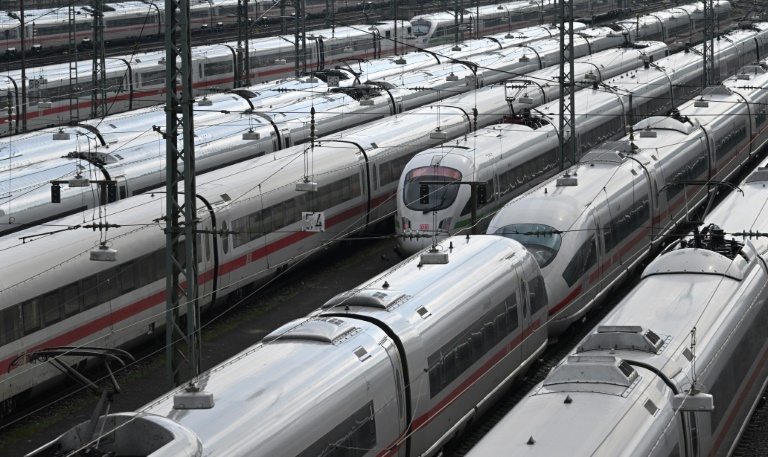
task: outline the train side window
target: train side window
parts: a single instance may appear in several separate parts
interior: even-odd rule
[[[70,284],[61,289],[61,299],[64,309],[64,317],[66,318],[72,316],[80,311],[80,294],[78,289],[79,283],[75,282],[75,283]]]
[[[28,335],[41,328],[39,303],[37,297],[22,304],[24,334]]]
[[[146,255],[138,259],[134,267],[135,271],[136,288],[141,288],[153,282],[154,278],[154,270],[155,266],[152,260],[152,255]]]
[[[299,219],[298,215],[296,213],[296,204],[295,199],[289,199],[284,202],[284,222],[285,226],[289,225],[295,222]]]
[[[472,355],[473,360],[479,360],[482,356],[484,354],[483,349],[483,341],[482,336],[480,331],[475,332],[470,332],[470,343]]]
[[[135,289],[135,285],[134,268],[135,262],[132,261],[128,263],[121,267],[120,274],[121,295],[129,292]]]
[[[496,336],[499,341],[509,334],[508,329],[505,313],[502,311],[501,313],[496,315],[494,321],[495,328],[496,332]]]
[[[99,304],[98,292],[97,287],[97,278],[95,274],[86,278],[81,281],[81,289],[83,305],[83,309],[86,310],[94,307]]]
[[[21,335],[20,330],[21,327],[20,322],[20,310],[19,306],[13,306],[0,312],[0,345],[5,345],[20,338]]]
[[[226,221],[223,221],[221,227],[222,232],[221,238],[222,250],[224,254],[227,254],[229,250],[229,238],[227,233],[226,233],[228,230]]]
[[[119,198],[122,200],[126,198],[127,198],[126,186],[119,186]]]
[[[510,333],[512,333],[518,328],[519,324],[518,307],[516,303],[510,306],[508,299],[507,304],[507,327]]]
[[[43,317],[44,325],[47,326],[57,323],[61,320],[62,309],[59,304],[58,290],[45,295],[42,300],[43,310]]]

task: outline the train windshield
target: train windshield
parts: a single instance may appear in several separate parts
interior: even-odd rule
[[[460,186],[456,184],[449,184],[461,181],[463,175],[457,170],[452,168],[440,166],[428,166],[414,169],[406,173],[403,196],[406,207],[415,211],[430,212],[448,208],[455,202]],[[436,181],[444,182],[447,184],[425,183]]]
[[[541,269],[552,262],[560,249],[562,238],[556,229],[550,226],[542,224],[511,224],[497,230],[494,234],[504,236],[515,240],[523,244],[534,257]]]
[[[428,34],[431,26],[431,22],[422,19],[412,22],[413,34],[417,37],[423,36]]]

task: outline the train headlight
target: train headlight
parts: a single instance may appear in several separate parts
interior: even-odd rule
[[[405,217],[403,217],[401,218],[402,230],[407,230],[411,229],[411,221],[407,218]]]
[[[438,228],[439,230],[448,232],[450,228],[452,220],[452,217],[448,217],[440,221]]]

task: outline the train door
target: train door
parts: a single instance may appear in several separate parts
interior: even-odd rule
[[[117,181],[117,194],[116,196],[118,200],[122,200],[126,198],[130,195],[130,190],[125,175],[121,175],[113,178]]]
[[[376,29],[372,31],[373,49],[373,58],[375,59],[381,57],[381,38],[379,30]]]
[[[213,298],[212,293],[217,284],[217,279],[214,269],[213,240],[211,219],[208,217],[201,217],[202,221],[198,225],[198,233],[196,237],[197,244],[196,249],[198,264],[198,296],[202,299],[200,303],[204,306],[210,303]]]
[[[391,340],[387,338],[379,344],[386,351],[392,367],[392,372],[394,379],[394,384],[396,391],[397,412],[398,416],[397,425],[397,436],[401,436],[405,433],[407,425],[406,413],[405,382],[402,367],[402,361],[398,352]],[[389,455],[406,456],[407,446],[400,446],[396,454],[387,454]]]
[[[534,320],[531,312],[529,298],[528,287],[522,266],[516,267],[519,286],[516,291],[517,303],[519,310],[521,338],[522,337],[520,358],[525,358],[536,351],[535,342],[530,337],[534,332]],[[539,333],[547,333],[545,332],[536,332]]]
[[[317,39],[317,51],[318,49],[317,68],[319,70],[323,70],[325,67],[325,56],[324,41],[322,37]]]

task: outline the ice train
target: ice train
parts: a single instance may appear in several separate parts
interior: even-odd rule
[[[430,119],[440,118],[441,112],[447,120],[457,107],[478,128],[498,120],[510,110],[503,98],[491,101],[482,116],[474,117],[472,109],[489,96],[450,97],[436,104],[434,100],[506,77],[505,71],[526,72],[552,63],[560,52],[559,45],[550,39],[506,52],[476,57],[474,61],[483,64],[483,71],[472,71],[471,65],[437,65],[423,71],[382,78],[366,86],[366,98],[358,100],[345,92],[307,97],[288,106],[250,115],[245,101],[233,94],[211,97],[196,104],[196,165],[199,173],[305,142],[310,137],[313,108],[315,136],[320,137],[366,122],[406,111],[402,116],[426,116]],[[0,172],[0,194],[7,196],[1,205],[0,234],[87,208],[99,203],[104,192],[91,195],[86,188],[60,185],[61,203],[51,205],[50,184],[52,180],[66,181],[80,175],[91,180],[111,179],[117,181],[114,197],[121,199],[163,184],[164,157],[160,152],[164,144],[162,136],[153,127],[164,122],[164,111],[149,108],[144,114],[126,114],[115,116],[104,122],[92,121],[81,126],[64,129],[54,135],[34,135],[25,142],[10,142],[8,164],[16,164]],[[578,62],[579,69],[600,71],[605,78],[642,65],[641,56],[658,57],[665,55],[667,47],[660,43],[637,43],[634,47],[608,50]],[[595,34],[594,38],[579,41],[577,50],[580,54],[611,45],[617,37]],[[367,149],[371,143],[381,145],[381,133],[393,128],[386,121],[360,135],[359,141]],[[412,129],[428,137],[438,124],[430,122]],[[520,58],[532,51],[538,51],[541,61]],[[410,89],[414,83],[435,89],[428,91]],[[413,109],[426,104],[427,108],[413,115]],[[539,71],[531,76],[537,78],[549,75]],[[432,144],[440,143],[439,135]]]
[[[723,85],[712,87],[667,116],[652,116],[635,125],[633,137],[625,136],[618,142],[608,142],[585,154],[578,165],[507,204],[493,216],[487,232],[511,237],[520,241],[535,253],[543,272],[551,302],[549,331],[555,333],[582,316],[599,300],[608,294],[647,259],[665,241],[665,235],[687,219],[696,206],[704,202],[708,195],[707,186],[694,185],[698,181],[726,181],[744,166],[768,140],[765,112],[766,95],[745,81],[768,81],[765,66],[747,66],[737,75],[724,81]]]
[[[703,220],[703,230],[675,243],[643,271],[640,282],[574,350],[467,454],[474,457],[520,452],[531,456],[649,456],[732,455],[746,424],[761,399],[768,380],[768,269],[766,265],[768,220],[764,210],[768,172],[760,166]],[[758,238],[750,237],[749,231],[761,232]]]
[[[116,438],[94,446],[78,428],[29,456],[83,451],[88,448],[124,455],[138,454],[155,457],[185,455],[263,456],[286,455],[432,456],[511,382],[520,376],[546,345],[546,333],[537,328],[545,314],[546,295],[537,264],[520,244],[502,237],[475,236],[446,240],[440,247],[449,262],[423,265],[418,258],[405,261],[354,289],[336,296],[307,318],[289,322],[265,337],[262,341],[202,375],[198,387],[213,396],[209,409],[180,409],[177,394],[185,395],[183,388],[157,399],[134,413],[112,414],[98,419],[106,435]],[[239,417],[247,423],[248,433],[232,423],[231,417]],[[149,427],[154,433],[139,432]]]
[[[400,183],[396,224],[399,252],[406,257],[428,246],[434,237],[445,237],[472,228],[469,186],[441,185],[433,181],[466,179],[486,183],[487,201],[476,209],[476,231],[484,230],[492,214],[512,199],[553,174],[559,169],[559,101],[543,102],[559,97],[559,87],[548,83],[548,77],[520,77],[509,81],[504,95],[515,110],[505,126],[495,126],[480,130],[465,138],[421,153],[406,166]],[[647,116],[664,115],[699,92],[702,86],[701,45],[654,62],[649,54],[643,69],[605,79],[599,67],[578,69],[576,73],[585,76],[583,84],[592,84],[592,88],[576,93],[575,122],[578,127],[577,152],[581,154],[603,142],[620,138],[632,124]],[[761,23],[724,35],[714,46],[716,61],[715,69],[720,80],[735,74],[741,66],[752,63],[768,55],[768,24]],[[422,181],[431,182],[421,195]],[[554,68],[552,78],[557,77]]]
[[[470,50],[461,45],[459,51],[452,51],[453,45],[448,44],[424,50],[416,50],[407,38],[411,31],[408,22],[383,21],[372,25],[344,27],[316,31],[308,37],[306,69],[302,64],[298,71],[311,72],[324,80],[334,75],[344,85],[366,81],[366,73],[373,69],[369,63],[352,65],[346,61],[354,58],[377,59],[393,53],[409,53],[403,58],[391,59],[388,63],[392,72],[413,69],[427,63],[439,63],[464,58]],[[21,132],[25,119],[28,130],[80,121],[91,117],[92,66],[84,63],[77,66],[74,80],[67,64],[28,69],[26,118],[22,108],[20,71],[8,72],[0,81],[0,112],[11,114],[0,116],[0,134]],[[110,114],[165,102],[165,53],[155,52],[110,58],[106,74],[108,107]],[[610,26],[616,35],[630,41],[664,41],[670,44],[700,41],[703,26],[701,4],[695,3],[672,8]],[[197,47],[193,53],[193,86],[199,95],[236,88],[238,79],[237,43]],[[251,84],[294,76],[296,67],[294,36],[285,36],[252,40],[249,49],[247,75]],[[557,28],[537,25],[511,34],[503,32],[470,42],[479,42],[472,52],[479,50],[503,49],[537,37],[557,37]],[[723,31],[730,22],[730,3],[716,2]],[[579,30],[584,24],[575,24],[575,31]],[[395,50],[394,41],[403,46]]]

